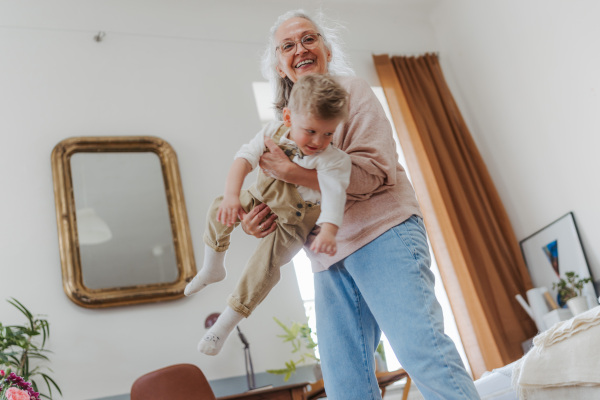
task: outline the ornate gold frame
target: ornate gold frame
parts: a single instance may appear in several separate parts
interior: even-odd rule
[[[145,136],[109,136],[105,137],[76,137],[65,139],[56,145],[51,156],[54,185],[60,256],[62,266],[63,288],[68,297],[79,306],[90,308],[97,308],[128,305],[181,298],[186,284],[196,273],[195,261],[176,153],[168,143],[160,138]],[[153,152],[158,155],[162,168],[174,242],[175,255],[177,260],[178,278],[174,282],[101,289],[89,289],[83,284],[72,182],[70,159],[73,154],[79,152]]]

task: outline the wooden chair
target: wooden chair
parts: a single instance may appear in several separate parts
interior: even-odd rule
[[[148,373],[136,379],[131,388],[130,397],[131,400],[173,400],[177,399],[196,400],[217,400],[206,378],[202,372],[197,366],[190,364],[177,364],[154,371]]]

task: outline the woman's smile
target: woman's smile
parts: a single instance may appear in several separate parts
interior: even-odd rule
[[[314,60],[309,59],[305,59],[296,64],[295,68],[300,68],[306,65],[314,64]]]

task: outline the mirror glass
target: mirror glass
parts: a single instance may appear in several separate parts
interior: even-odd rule
[[[68,139],[56,145],[52,156],[64,290],[78,304],[87,307],[104,307],[170,299],[181,297],[186,283],[195,275],[195,265],[176,156],[172,148],[161,139],[150,137],[85,137]]]
[[[91,289],[111,288],[144,284],[173,282],[177,277],[177,267],[167,201],[159,158],[154,152],[141,153],[76,153],[71,158],[71,169],[83,282],[85,286]]]

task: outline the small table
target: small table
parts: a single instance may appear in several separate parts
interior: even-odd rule
[[[378,385],[381,390],[382,397],[385,395],[386,387],[399,380],[406,377],[407,381],[403,391],[402,400],[406,400],[407,399],[411,384],[411,380],[406,371],[403,368],[393,371],[376,372],[376,376],[378,381]],[[311,400],[326,397],[323,381],[321,380],[311,385],[311,389],[306,394],[306,399]]]
[[[385,395],[386,387],[405,377],[408,378],[404,388],[402,400],[406,400],[407,399],[411,384],[411,380],[407,372],[403,369],[397,369],[399,370],[380,372],[376,373],[378,384],[382,392],[382,397]]]
[[[305,389],[309,382],[303,382],[283,386],[260,388],[241,393],[217,398],[217,400],[293,400],[305,400]]]

